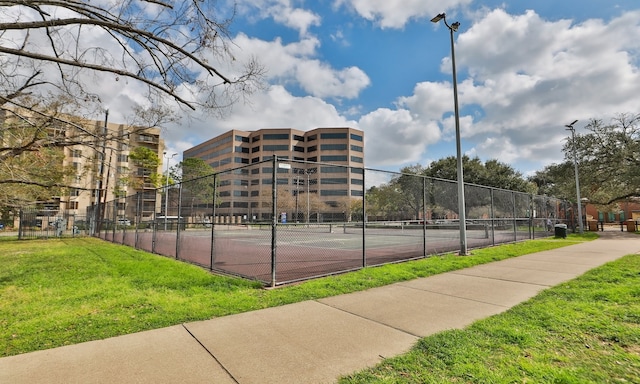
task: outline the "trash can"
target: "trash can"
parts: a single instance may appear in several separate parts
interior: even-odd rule
[[[556,224],[554,227],[555,231],[554,233],[556,238],[566,238],[567,234],[567,225],[565,224]]]

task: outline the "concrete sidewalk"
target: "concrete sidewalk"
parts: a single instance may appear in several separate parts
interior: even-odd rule
[[[394,356],[409,350],[419,338],[447,329],[464,327],[479,319],[499,313],[534,296],[542,290],[578,276],[591,269],[625,255],[640,252],[640,236],[618,232],[601,232],[601,239],[594,241],[510,259],[434,276],[355,293],[283,306],[96,341],[19,355],[0,359],[0,383],[290,383],[332,383],[339,377],[376,364],[384,358]]]

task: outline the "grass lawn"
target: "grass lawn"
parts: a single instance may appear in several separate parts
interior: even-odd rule
[[[214,275],[198,267],[123,246],[107,243],[94,238],[79,238],[19,241],[10,239],[0,239],[0,357],[104,338],[269,307],[356,291],[458,269],[533,252],[556,248],[591,239],[598,236],[590,233],[582,236],[571,235],[566,239],[536,240],[473,251],[473,256],[462,257],[451,255],[438,256],[410,262],[363,269],[359,271],[310,281],[268,291],[257,283],[241,279]]]
[[[640,383],[640,255],[630,255],[590,271],[574,280],[544,291],[539,295],[501,314],[476,322],[464,330],[446,331],[423,339],[407,354],[386,360],[376,367],[341,379],[340,383],[582,383]]]

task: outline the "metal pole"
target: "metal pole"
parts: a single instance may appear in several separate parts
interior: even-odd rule
[[[456,141],[457,165],[458,202],[460,249],[459,255],[467,255],[466,216],[463,169],[463,162],[461,146],[460,129],[459,114],[457,84],[457,79],[455,59],[454,38],[454,33],[459,28],[460,22],[455,22],[450,25],[447,23],[445,13],[441,13],[431,19],[431,22],[438,23],[441,19],[448,28],[450,32],[451,53],[453,85]]]
[[[169,157],[166,156],[167,154],[165,150],[164,155],[164,156],[167,160],[167,164],[165,176],[165,206],[164,225],[164,229],[166,232],[167,228],[168,204],[169,184],[169,169],[170,161],[173,157],[177,155],[177,153],[174,153]]]
[[[298,207],[299,185],[299,174],[297,174],[296,177],[296,190],[295,209],[295,222],[298,223],[299,219]]]
[[[176,237],[176,260],[180,259],[179,258],[180,246],[180,228],[181,224],[182,206],[182,183],[180,183],[179,186],[178,207],[176,223],[177,224]]]
[[[216,210],[216,205],[217,183],[217,174],[213,174],[213,182],[212,187],[213,193],[212,200],[211,233],[210,265],[210,267],[213,271],[215,260],[215,232]]]
[[[575,131],[574,124],[578,121],[576,120],[570,124],[566,125],[567,129],[571,131],[572,135],[572,145],[573,155],[575,174],[576,187],[577,203],[578,219],[579,225],[579,232],[581,235],[584,231],[582,216],[581,197],[580,193],[579,176],[577,159],[577,155],[575,143]]]
[[[305,170],[305,171],[307,178],[307,189],[306,193],[307,203],[307,210],[306,223],[309,224],[310,222],[310,200],[309,193],[310,189],[309,185],[310,181],[310,172],[307,170]]]
[[[366,200],[366,169],[362,167],[363,182],[362,186],[363,190],[362,214],[363,215],[362,220],[362,227],[363,225],[362,232],[362,264],[363,268],[367,266],[366,251],[366,225],[367,221]]]
[[[277,230],[276,231],[277,223],[277,185],[276,187],[277,179],[277,156],[274,155],[272,165],[272,216],[271,251],[271,286],[274,287],[276,286],[276,254],[277,244],[276,240]]]
[[[426,258],[427,254],[427,212],[426,208],[427,202],[427,178],[423,175],[423,197],[422,201],[423,209],[422,207],[423,231],[423,254]]]
[[[463,161],[461,148],[461,144],[459,114],[456,69],[454,43],[454,28],[448,26],[450,31],[453,80],[454,104],[456,140],[457,164],[458,201],[460,232],[460,255],[467,255],[466,217],[465,206],[464,175],[463,177]]]

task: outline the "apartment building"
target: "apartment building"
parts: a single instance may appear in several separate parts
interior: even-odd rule
[[[157,175],[162,173],[162,164],[164,145],[159,128],[144,128],[102,121],[84,119],[79,117],[59,114],[52,120],[29,111],[16,109],[12,114],[5,110],[0,113],[0,121],[5,127],[3,140],[23,140],[10,132],[23,134],[27,137],[42,129],[46,130],[48,139],[61,144],[57,147],[61,154],[60,164],[46,164],[53,170],[68,169],[67,176],[62,182],[65,188],[57,188],[47,200],[38,207],[54,214],[63,213],[84,216],[89,208],[97,203],[110,202],[117,198],[132,195],[142,191],[143,218],[152,217],[159,206],[154,180],[158,180]],[[130,155],[137,148],[143,148],[156,157],[156,162],[140,162],[131,160]],[[102,214],[106,219],[113,213],[120,217],[131,216],[132,208],[127,213],[124,202],[107,214],[104,210]],[[18,143],[4,142],[10,146]],[[30,123],[25,122],[33,117]]]
[[[235,223],[248,220],[268,220],[273,216],[267,200],[272,194],[273,174],[272,158],[276,155],[280,164],[288,164],[277,169],[278,208],[281,221],[287,216],[290,221],[346,221],[350,219],[347,212],[352,200],[361,200],[364,193],[364,136],[362,131],[346,127],[333,127],[304,131],[288,128],[261,129],[256,131],[231,130],[185,151],[182,158],[200,158],[218,172],[234,169],[236,171],[221,174],[218,184],[219,203],[217,211],[221,221]]]
[[[147,128],[143,129],[122,124],[108,123],[101,121],[88,121],[82,125],[98,133],[104,139],[93,146],[78,145],[65,148],[65,165],[73,167],[76,171],[76,176],[67,195],[57,197],[60,204],[60,209],[72,213],[84,214],[90,206],[94,205],[98,200],[102,203],[113,202],[117,206],[108,206],[110,211],[101,213],[104,219],[109,221],[113,215],[133,222],[136,216],[133,212],[136,204],[141,207],[140,221],[152,220],[161,203],[156,190],[158,177],[162,172],[164,140],[160,138],[160,130],[156,128]],[[133,160],[130,156],[138,148],[144,148],[157,157],[158,162]],[[135,205],[123,198],[138,194],[142,197]]]

